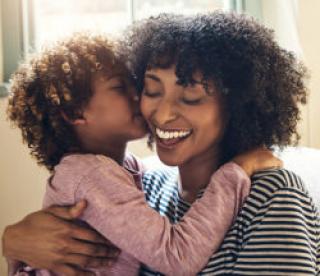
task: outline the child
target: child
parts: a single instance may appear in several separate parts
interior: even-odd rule
[[[126,142],[143,137],[147,130],[140,112],[135,87],[124,62],[118,57],[116,46],[101,36],[92,36],[84,34],[78,34],[69,39],[61,41],[34,58],[27,64],[23,65],[13,76],[11,90],[12,94],[8,110],[9,117],[22,131],[23,138],[40,165],[45,165],[52,174],[48,182],[43,206],[73,204],[83,198],[87,200],[88,206],[81,219],[88,223],[123,251],[115,265],[111,268],[92,269],[98,275],[137,275],[141,262],[167,275],[194,275],[205,265],[208,259],[218,248],[250,189],[249,177],[258,167],[245,171],[232,161],[221,167],[213,176],[201,199],[195,202],[179,224],[171,225],[167,218],[161,216],[146,204],[141,187],[142,167],[136,158],[130,155],[125,156]],[[31,271],[37,275],[52,275],[50,271],[42,269],[33,270],[23,266],[17,276]],[[254,152],[248,157],[238,158],[240,164],[245,168],[255,162]],[[258,164],[262,169],[271,163]],[[193,251],[192,257],[187,253]]]

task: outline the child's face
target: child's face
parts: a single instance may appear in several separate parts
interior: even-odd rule
[[[119,143],[141,138],[146,134],[146,124],[140,112],[138,100],[136,98],[136,90],[129,77],[123,73],[118,73],[114,73],[109,75],[98,73],[93,77],[92,87],[93,95],[89,103],[85,109],[83,115],[86,121],[86,125],[88,136],[92,138],[94,142],[109,143],[112,145],[116,145]]]

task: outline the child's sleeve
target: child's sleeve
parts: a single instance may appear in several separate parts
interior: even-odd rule
[[[146,165],[142,162],[140,158],[139,158],[133,154],[128,152],[127,154],[126,152],[126,156],[124,161],[124,165],[128,168],[140,173],[143,174],[147,169]]]
[[[171,225],[168,218],[161,216],[146,204],[144,193],[136,188],[132,176],[126,171],[106,158],[100,160],[100,165],[82,178],[75,192],[75,201],[85,198],[88,202],[88,206],[82,218],[118,247],[130,254],[146,265],[167,275],[195,275],[207,262],[209,258],[219,247],[238,212],[243,200],[250,190],[250,180],[243,170],[237,165],[231,162],[221,167],[213,176],[201,199],[196,201],[182,219],[179,224]]]

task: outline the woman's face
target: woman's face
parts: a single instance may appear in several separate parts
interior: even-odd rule
[[[193,77],[196,82],[196,85],[184,87],[178,84],[174,66],[168,69],[153,69],[146,71],[145,78],[145,83],[141,101],[141,110],[155,138],[157,150],[159,157],[165,164],[173,166],[180,166],[194,160],[217,152],[219,142],[223,134],[224,124],[223,108],[221,98],[215,90],[213,83],[209,84],[209,90],[213,92],[208,94],[205,89],[200,83],[201,79],[201,74],[195,74]]]

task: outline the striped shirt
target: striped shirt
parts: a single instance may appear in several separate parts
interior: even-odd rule
[[[243,275],[276,276],[285,275],[289,276],[320,275],[320,218],[318,210],[300,178],[296,174],[284,169],[279,170],[267,170],[260,172],[252,177],[251,191],[238,215],[236,221],[226,234],[225,238],[218,251],[213,253],[207,264],[197,275]],[[190,204],[179,197],[177,181],[178,175],[178,169],[169,168],[161,170],[146,172],[143,179],[143,187],[148,204],[163,216],[167,216],[172,223],[177,223],[190,208]],[[140,275],[162,275],[143,265],[140,270]],[[203,191],[198,193],[198,198],[202,196]]]

